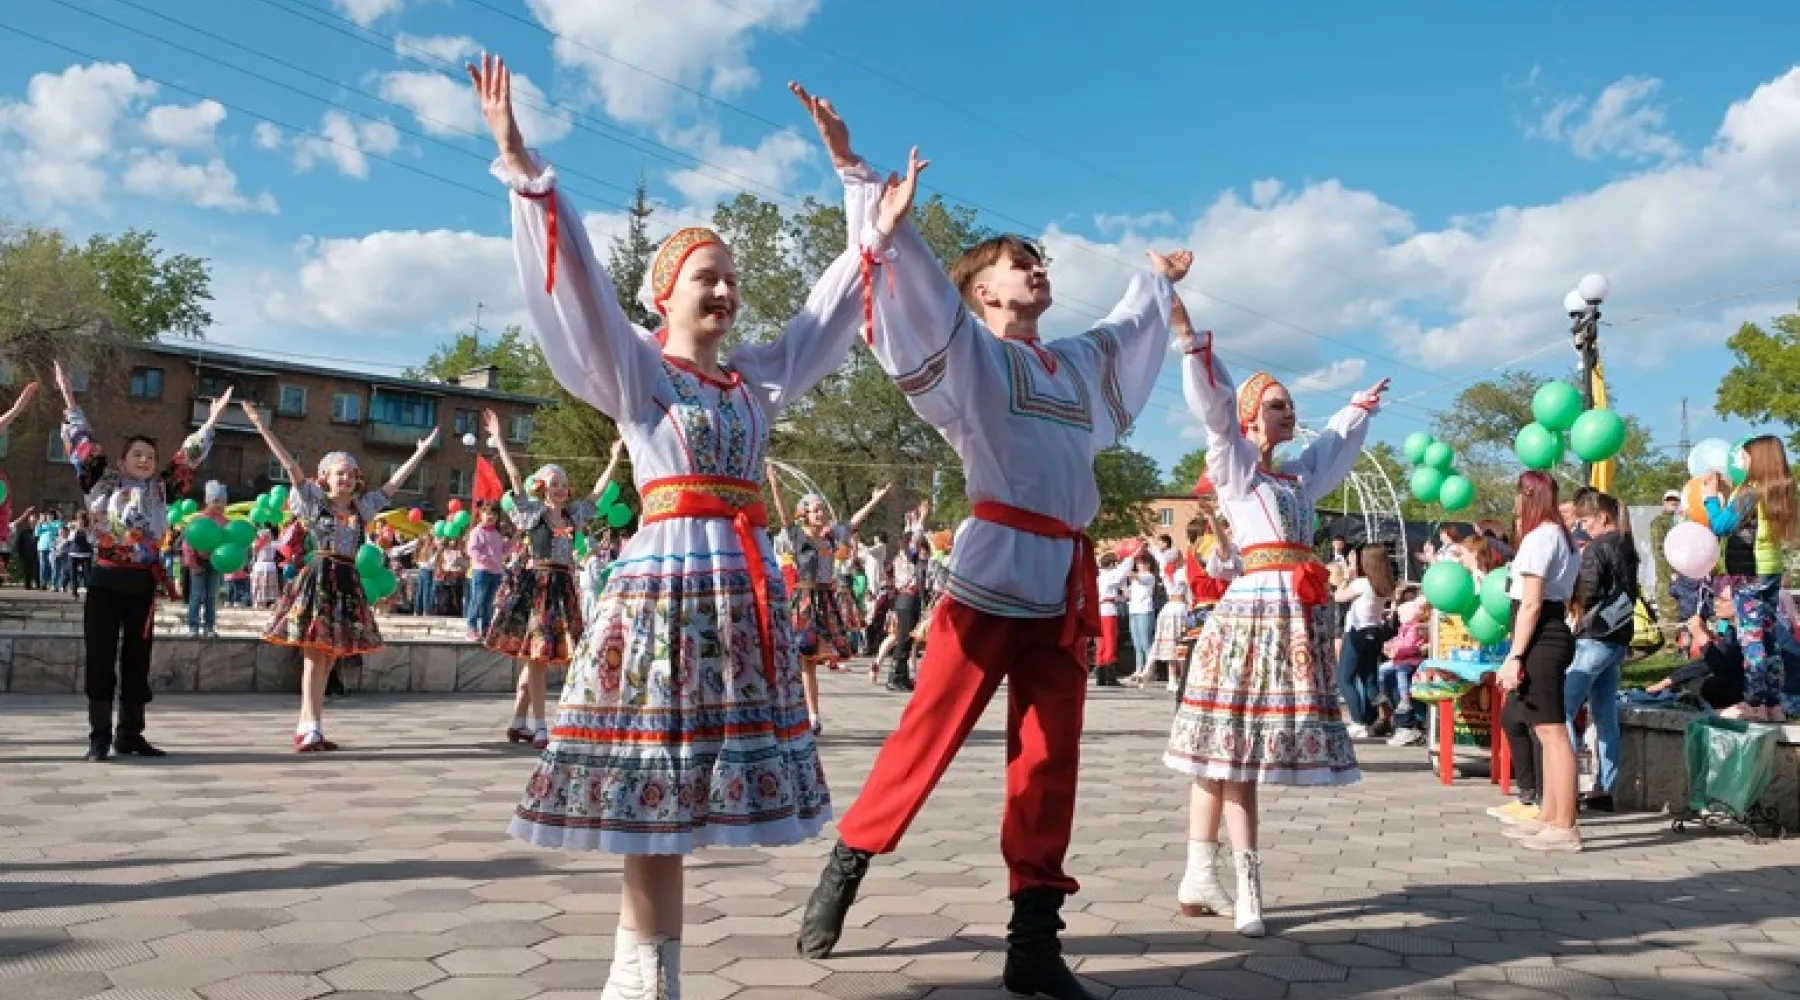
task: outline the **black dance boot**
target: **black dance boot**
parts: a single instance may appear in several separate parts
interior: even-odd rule
[[[108,760],[111,754],[113,735],[112,705],[110,701],[104,702],[90,700],[88,710],[90,729],[88,749],[83,759],[93,762],[102,762]]]
[[[142,735],[145,722],[144,705],[120,703],[119,710],[119,722],[115,748],[119,754],[151,758],[166,757],[166,752],[151,745]]]
[[[1053,1000],[1093,1000],[1064,961],[1058,936],[1064,925],[1059,914],[1066,894],[1050,888],[1031,888],[1013,896],[1014,914],[1008,929],[1008,951],[1003,972],[1003,987],[1016,995],[1049,997]]]
[[[806,958],[823,959],[830,956],[841,935],[846,917],[869,866],[872,853],[851,848],[840,840],[835,845],[804,912],[796,946],[798,953]]]

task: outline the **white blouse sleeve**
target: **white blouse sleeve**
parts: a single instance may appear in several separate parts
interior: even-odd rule
[[[1348,476],[1360,456],[1371,418],[1378,408],[1379,400],[1359,392],[1352,404],[1338,411],[1298,458],[1287,466],[1287,470],[1301,479],[1309,496],[1316,500],[1337,488]]]
[[[545,359],[556,379],[566,390],[616,420],[643,418],[655,406],[653,393],[660,370],[660,356],[645,333],[635,327],[624,313],[611,280],[595,254],[579,213],[557,188],[555,171],[531,154],[543,171],[535,180],[513,175],[497,159],[491,172],[512,190],[513,247],[529,315]]]
[[[781,333],[767,343],[742,346],[730,353],[730,364],[743,378],[746,385],[773,417],[836,370],[847,357],[852,343],[862,326],[862,261],[860,251],[852,247],[839,256],[814,285],[801,311],[787,323]]]
[[[1206,473],[1221,499],[1239,499],[1250,494],[1259,457],[1256,446],[1245,438],[1238,421],[1236,390],[1227,370],[1211,348],[1185,350],[1183,361],[1183,390],[1190,412],[1203,422],[1207,438]]]
[[[1056,343],[1055,348],[1078,365],[1094,398],[1100,399],[1107,419],[1093,422],[1093,447],[1097,453],[1123,438],[1149,399],[1166,357],[1174,288],[1166,278],[1149,272],[1135,274],[1122,298],[1105,318],[1083,336]]]

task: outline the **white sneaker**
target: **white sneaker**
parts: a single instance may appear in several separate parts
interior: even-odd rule
[[[1425,742],[1425,733],[1421,730],[1409,728],[1402,728],[1396,730],[1392,737],[1387,741],[1388,745],[1398,747],[1420,745]]]
[[[1346,728],[1350,738],[1354,740],[1365,740],[1371,737],[1367,726],[1360,724],[1349,724]]]
[[[615,930],[615,950],[608,976],[601,995],[601,1000],[641,1000],[645,993],[638,965],[638,942],[635,932],[621,927]]]

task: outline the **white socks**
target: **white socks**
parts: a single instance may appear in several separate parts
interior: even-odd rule
[[[509,728],[513,730],[526,730],[527,726],[527,720],[525,716],[516,716],[510,721]]]

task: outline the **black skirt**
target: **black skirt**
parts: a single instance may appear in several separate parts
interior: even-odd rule
[[[1526,653],[1520,686],[1508,697],[1516,700],[1519,707],[1514,718],[1532,725],[1563,724],[1567,721],[1563,700],[1566,675],[1575,655],[1575,639],[1566,622],[1566,605],[1562,602],[1546,601],[1541,606],[1538,621]],[[1516,624],[1519,605],[1515,600],[1512,605],[1512,620]]]

